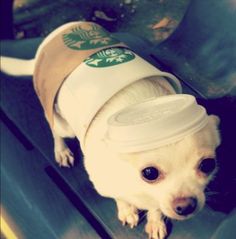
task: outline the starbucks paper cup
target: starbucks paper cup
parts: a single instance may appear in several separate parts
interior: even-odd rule
[[[181,87],[177,78],[173,75],[169,73],[161,71],[137,55],[124,44],[112,36],[100,26],[91,22],[74,22],[63,25],[54,31],[43,41],[38,50],[36,56],[36,65],[34,75],[34,87],[44,109],[46,117],[53,130],[53,118],[56,113],[54,109],[54,104],[56,103],[61,115],[69,124],[79,139],[82,147],[85,145],[86,134],[91,123],[95,116],[104,105],[108,101],[117,93],[124,88],[136,81],[149,77],[156,77],[156,79],[166,79],[166,90],[172,93],[181,93]]]
[[[86,134],[89,127],[96,114],[101,110],[105,103],[121,90],[136,81],[150,77],[156,77],[157,81],[165,78],[168,86],[168,90],[172,93],[177,92],[181,92],[181,88],[178,80],[173,75],[159,70],[130,50],[126,48],[118,48],[117,47],[103,50],[94,54],[78,66],[64,82],[58,94],[58,106],[63,116],[69,123],[75,132],[79,132],[78,136],[83,147],[85,143]]]
[[[199,131],[207,124],[208,120],[206,110],[202,106],[198,105],[194,97],[190,95],[179,94],[177,95],[165,96],[128,107],[118,112],[111,117],[108,122],[108,130],[105,139],[108,146],[113,150],[122,153],[126,153],[142,151],[153,149],[169,144],[174,143],[184,138],[185,136],[193,134]]]

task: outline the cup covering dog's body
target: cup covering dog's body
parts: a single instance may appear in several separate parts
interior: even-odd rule
[[[116,92],[112,97],[107,100],[104,105],[100,108],[87,127],[82,148],[84,156],[84,163],[90,179],[98,192],[104,196],[116,199],[118,210],[118,216],[121,221],[128,224],[132,227],[137,225],[138,221],[138,209],[143,209],[148,211],[147,215],[148,221],[146,226],[146,230],[150,238],[163,239],[167,234],[163,216],[180,220],[193,216],[204,206],[205,200],[204,190],[208,183],[212,178],[215,171],[215,150],[220,143],[220,139],[217,128],[219,119],[215,116],[208,116],[208,122],[206,126],[196,133],[187,136],[177,142],[164,146],[145,151],[130,153],[119,153],[114,151],[107,147],[104,137],[107,130],[107,121],[116,112],[128,106],[143,102],[149,99],[172,94],[177,94],[176,90],[166,78],[159,76],[151,76],[135,81]],[[53,123],[50,123],[51,115],[47,117],[51,126],[55,142],[55,157],[57,162],[63,166],[68,166],[74,162],[73,155],[63,141],[62,137],[71,137],[80,135],[82,132],[75,132],[75,127],[68,122],[66,114],[65,104],[63,95],[64,87],[60,85],[61,89],[54,94],[57,96],[54,102],[54,113]],[[66,104],[73,109],[74,115],[81,114],[83,110],[74,101],[74,104]],[[8,60],[11,63],[9,59],[5,58],[5,64],[7,69]],[[37,74],[42,69],[36,69]],[[35,65],[40,68],[40,63]],[[92,95],[90,100],[95,100]]]

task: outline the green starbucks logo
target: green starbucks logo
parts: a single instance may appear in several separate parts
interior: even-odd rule
[[[72,49],[77,50],[84,50],[93,49],[119,43],[120,42],[116,39],[112,38],[109,33],[104,30],[101,26],[93,24],[89,25],[81,26],[74,27],[76,28],[71,29],[71,32],[63,35],[63,40],[66,46],[67,46]]]
[[[116,65],[131,61],[131,59],[132,61],[135,57],[134,53],[129,50],[125,48],[109,48],[100,51],[94,54],[85,60],[84,61],[88,66],[95,67],[107,67]]]

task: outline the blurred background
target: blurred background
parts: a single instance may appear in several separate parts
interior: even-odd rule
[[[155,43],[159,42],[167,38],[174,30],[182,18],[185,12],[189,2],[189,0],[108,0],[69,0],[59,0],[55,1],[45,0],[2,0],[1,5],[13,5],[13,14],[14,38],[18,39],[45,36],[57,27],[66,22],[81,20],[94,21],[100,24],[108,30],[112,32],[120,31],[121,32],[129,32],[145,38]],[[7,15],[6,10],[2,6],[3,15]]]

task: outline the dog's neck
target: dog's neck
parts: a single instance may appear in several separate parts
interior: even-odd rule
[[[140,80],[128,86],[112,97],[103,107],[98,113],[93,120],[90,126],[86,136],[86,141],[84,151],[91,150],[92,145],[98,145],[102,140],[106,132],[107,128],[107,121],[111,115],[124,108],[130,105],[140,103],[149,99],[158,97],[166,95],[174,94],[176,93],[173,88],[166,79],[160,77],[158,78],[151,77],[149,78]]]

